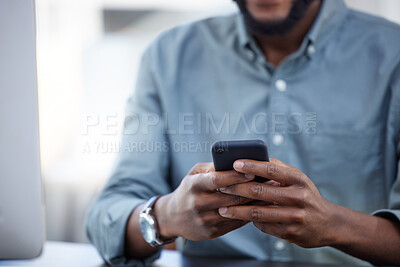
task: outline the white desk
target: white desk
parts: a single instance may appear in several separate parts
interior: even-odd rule
[[[0,266],[30,266],[53,267],[96,267],[105,266],[101,258],[94,247],[89,244],[54,242],[47,242],[40,258],[29,260],[0,261]],[[161,255],[161,258],[155,262],[154,267],[201,267],[205,266],[212,267],[223,267],[227,266],[232,267],[240,267],[244,266],[251,267],[323,267],[335,267],[335,265],[321,265],[305,263],[278,262],[264,261],[258,261],[253,259],[221,258],[193,257],[183,256],[178,252],[164,250]]]
[[[106,266],[95,248],[89,244],[73,243],[57,242],[47,241],[44,247],[42,255],[38,258],[33,260],[22,260],[0,261],[0,266],[29,266],[52,267],[93,267]],[[164,250],[161,257],[156,263],[155,266],[166,267],[171,267],[180,266],[180,256],[179,252],[173,251],[168,251]]]

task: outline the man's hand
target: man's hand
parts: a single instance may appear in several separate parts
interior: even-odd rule
[[[223,217],[232,219],[248,221],[253,221],[254,225],[262,231],[290,242],[306,248],[317,247],[328,245],[332,243],[335,236],[329,229],[333,229],[335,227],[329,227],[333,220],[330,215],[333,204],[322,197],[313,182],[303,173],[297,169],[282,162],[276,159],[271,159],[271,162],[262,162],[251,160],[239,160],[234,163],[234,167],[236,171],[246,174],[256,175],[270,179],[281,184],[278,187],[274,184],[250,182],[225,187],[220,189],[222,193],[273,203],[276,205],[246,205],[226,207],[219,208],[219,212]]]
[[[325,246],[331,246],[356,257],[370,262],[376,265],[400,265],[400,223],[356,211],[329,202],[320,195],[316,187],[308,177],[297,169],[272,158],[270,163],[247,160],[236,161],[234,167],[236,171],[214,173],[211,162],[196,165],[184,179],[179,187],[172,193],[161,198],[156,202],[155,211],[162,237],[167,238],[179,236],[192,240],[202,240],[215,238],[242,226],[252,220],[254,225],[264,232],[286,240],[306,248]],[[139,215],[143,206],[139,206],[133,212],[129,220],[126,235],[126,248],[128,257],[143,258],[155,253],[157,249],[150,246],[144,241],[140,233],[139,223]],[[251,182],[255,174],[273,180],[264,184]],[[218,188],[225,193],[217,192]]]
[[[255,178],[253,174],[244,174],[236,171],[214,172],[213,163],[200,163],[195,165],[176,190],[170,194],[162,197],[156,202],[155,209],[155,213],[160,229],[160,233],[163,238],[170,238],[178,236],[195,241],[212,239],[225,234],[246,224],[247,220],[234,220],[222,217],[218,212],[218,208],[223,207],[248,203],[252,201],[246,198],[234,195],[225,194],[217,191],[219,188],[247,182]]]

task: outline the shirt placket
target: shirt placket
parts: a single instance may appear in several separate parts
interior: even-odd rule
[[[268,136],[268,144],[271,152],[270,153],[271,157],[276,158],[284,162],[287,162],[287,140],[288,136],[287,133],[289,105],[288,91],[291,89],[290,79],[285,73],[283,68],[280,67],[275,69],[271,77],[270,87],[271,91],[268,110],[271,119],[270,123],[271,127]],[[290,247],[287,242],[273,236],[267,235],[266,238],[268,241],[271,260],[281,260],[285,261],[291,259]]]

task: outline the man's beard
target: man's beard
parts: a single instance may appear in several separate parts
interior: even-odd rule
[[[289,32],[302,20],[306,13],[309,7],[314,0],[294,0],[291,9],[288,16],[285,19],[276,21],[263,21],[255,19],[248,10],[246,6],[246,0],[234,0],[236,1],[243,16],[246,27],[249,32],[255,35],[264,36],[283,35]]]

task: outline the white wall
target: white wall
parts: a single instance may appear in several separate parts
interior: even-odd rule
[[[384,17],[395,22],[400,23],[400,0],[346,0],[346,2],[350,7],[361,10],[366,12]]]

